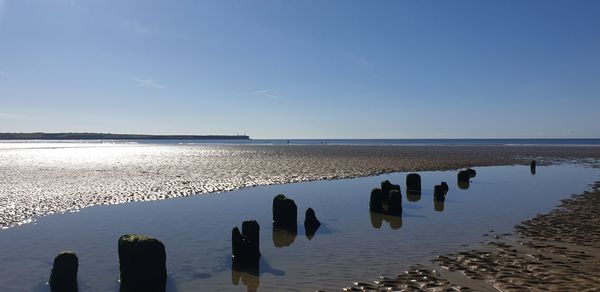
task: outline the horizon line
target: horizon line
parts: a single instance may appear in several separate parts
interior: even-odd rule
[[[188,137],[199,136],[197,137],[206,136],[245,136],[252,140],[569,140],[567,139],[576,140],[591,140],[600,139],[600,137],[517,137],[497,137],[489,138],[491,137],[479,138],[452,137],[436,138],[429,137],[411,138],[345,138],[323,137],[303,138],[281,137],[276,138],[272,137],[268,137],[264,138],[260,137],[254,138],[250,138],[252,136],[245,134],[183,134],[159,134],[137,133],[126,133],[104,132],[42,132],[0,132],[0,135],[15,134],[25,135],[28,134],[82,134],[113,135],[151,136],[173,136]]]

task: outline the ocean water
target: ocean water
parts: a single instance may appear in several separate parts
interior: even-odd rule
[[[456,180],[456,171],[422,171],[423,190],[420,197],[407,197],[404,185],[406,174],[401,172],[369,177],[263,186],[222,193],[147,202],[135,202],[109,206],[97,206],[84,209],[79,212],[46,216],[35,222],[0,231],[0,244],[3,248],[0,258],[0,291],[48,291],[47,283],[54,255],[63,250],[75,250],[80,260],[79,277],[80,291],[118,291],[118,269],[117,240],[120,235],[128,233],[141,233],[161,239],[167,248],[168,291],[313,291],[317,289],[337,290],[353,281],[374,279],[378,275],[394,276],[411,265],[432,259],[437,255],[464,249],[490,239],[482,235],[491,231],[498,233],[512,232],[512,226],[538,213],[547,211],[558,205],[561,199],[588,189],[588,184],[598,180],[600,169],[568,165],[539,166],[534,176],[527,166],[507,166],[479,167],[468,189],[459,189]],[[261,260],[258,275],[231,270],[231,229],[246,219],[255,219],[260,223]],[[402,186],[404,211],[402,217],[385,217],[370,213],[368,207],[370,190],[386,179]],[[271,223],[271,206],[273,197],[281,192],[296,201],[298,208],[298,234],[286,237],[274,232]],[[304,211],[311,206],[323,224],[311,240],[305,235],[303,226]],[[434,204],[432,186],[446,180],[451,187],[443,204]],[[291,244],[280,247],[286,241]]]
[[[50,142],[61,143],[121,143],[125,144],[129,143],[140,144],[160,144],[175,145],[186,144],[190,145],[199,144],[221,144],[242,145],[246,144],[257,145],[285,145],[289,144],[294,145],[399,145],[412,146],[475,145],[512,145],[531,146],[535,145],[576,146],[600,146],[600,138],[586,138],[574,139],[570,138],[552,139],[543,138],[535,139],[527,139],[523,138],[519,139],[328,139],[261,139],[239,140],[106,140],[102,141],[98,140],[62,140],[58,141],[36,140],[0,141],[0,147],[5,143],[17,142],[38,143],[46,143]]]
[[[272,140],[264,139],[257,139],[255,140],[247,141],[247,143],[261,143],[284,144],[289,144],[312,145],[326,144],[339,145],[395,145],[418,146],[470,145],[561,145],[565,146],[567,145],[574,146],[572,145],[588,146],[595,145],[600,146],[600,139],[292,139],[288,140],[284,139],[276,139]]]

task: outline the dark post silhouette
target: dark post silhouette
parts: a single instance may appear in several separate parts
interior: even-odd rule
[[[447,183],[442,181],[440,185],[441,185],[444,192],[444,195],[446,195],[449,190],[449,187]]]
[[[415,173],[411,173],[407,175],[406,180],[406,187],[407,192],[420,193],[421,191],[421,178],[419,174]]]
[[[446,192],[444,186],[440,185],[435,185],[434,188],[434,201],[444,201],[445,199]]]
[[[272,206],[273,214],[273,223],[274,227],[288,229],[296,229],[297,223],[297,207],[294,201],[288,198],[283,194],[279,194],[273,198],[273,208]]]
[[[402,225],[402,220],[401,216],[403,211],[402,204],[402,195],[400,185],[394,185],[387,180],[382,182],[381,183],[381,189],[376,188],[371,191],[369,206],[370,216],[370,220],[373,227],[377,229],[381,227],[383,220],[389,223],[392,229],[399,229]],[[420,198],[420,191],[418,195]],[[407,192],[408,197],[409,192]]]
[[[393,187],[393,185],[387,180],[381,182],[382,199],[382,203],[387,205],[388,203],[389,205],[389,194]]]
[[[297,233],[297,207],[294,201],[281,194],[280,194],[274,197],[272,209],[273,213],[273,242],[276,247],[283,247],[291,245],[295,240]]]
[[[241,234],[237,226],[232,229],[232,263],[235,268],[242,269],[250,268],[258,265],[258,262],[261,256],[259,244],[260,225],[254,220],[247,220],[242,223],[242,230]]]
[[[458,177],[458,181],[469,181],[470,177],[470,173],[468,171],[464,170],[460,171],[458,173],[457,179]]]
[[[164,292],[166,287],[167,274],[166,267],[166,253],[164,245],[159,240],[142,235],[129,234],[121,236],[118,241],[119,264],[120,270],[121,292],[145,291],[160,292]]]
[[[389,180],[386,180],[381,182],[382,200],[383,205],[389,205],[390,197],[390,193],[392,190],[396,190],[400,191],[400,187],[401,186],[392,184]]]
[[[317,218],[313,209],[312,208],[308,208],[305,213],[305,222],[304,220],[305,234],[310,241],[318,229],[321,225],[320,221]]]
[[[532,175],[535,175],[536,173],[536,162],[534,159],[532,162],[531,160],[530,167],[530,171]]]
[[[238,227],[234,227],[232,230],[232,257],[235,262],[236,257],[241,257],[241,256],[244,252],[244,242],[243,237]]]
[[[458,187],[461,189],[468,189],[470,184],[469,178],[470,180],[470,174],[468,171],[464,170],[463,171],[459,171],[457,178],[458,178]]]
[[[464,171],[468,172],[469,176],[469,178],[474,178],[476,176],[476,172],[475,170],[471,168],[468,168]]]
[[[51,274],[49,281],[50,288],[52,292],[74,292],[78,291],[77,277],[78,269],[78,258],[74,252],[70,251],[65,251],[60,253],[55,257]]]
[[[389,214],[392,215],[398,216],[402,215],[402,195],[400,191],[395,189],[390,191],[390,193]]]
[[[374,188],[371,192],[369,206],[370,211],[375,212],[381,213],[382,212],[383,194],[381,190],[377,188]]]
[[[259,245],[259,239],[260,227],[256,220],[247,220],[242,222],[242,236],[246,238],[249,243],[249,248],[253,251],[251,252],[260,256]]]

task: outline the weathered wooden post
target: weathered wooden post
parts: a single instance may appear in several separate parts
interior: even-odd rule
[[[470,173],[468,171],[464,170],[460,171],[458,173],[457,179],[458,177],[458,181],[469,181],[470,177]]]
[[[390,196],[389,211],[388,211],[390,215],[398,216],[402,215],[402,195],[400,191],[395,189],[390,191]]]
[[[118,241],[118,246],[120,273],[121,292],[147,291],[156,292],[164,292],[166,288],[167,275],[166,264],[166,252],[163,243],[156,239],[142,235],[128,234],[120,237]]]
[[[288,198],[283,194],[279,194],[273,198],[273,208],[272,206],[273,214],[273,223],[274,227],[288,229],[297,229],[297,207],[294,201]]]
[[[470,181],[470,174],[468,171],[464,170],[463,171],[459,171],[457,178],[458,178],[458,182],[457,184],[460,189],[468,189],[469,187]]]
[[[259,241],[260,225],[254,220],[247,220],[242,223],[242,230],[241,234],[237,226],[232,229],[232,262],[235,268],[243,269],[257,265],[261,255],[260,250]]]
[[[421,178],[419,174],[415,173],[411,173],[407,175],[406,180],[406,187],[407,193],[409,192],[416,193],[420,193],[421,191]]]
[[[445,199],[446,191],[444,186],[442,185],[435,185],[434,188],[434,201],[444,201]]]
[[[310,241],[318,229],[321,225],[320,221],[317,218],[313,209],[312,208],[308,208],[305,213],[305,222],[304,220],[305,234],[306,236]]]
[[[465,171],[469,174],[469,178],[473,178],[476,177],[476,172],[475,170],[471,168],[467,168]]]
[[[78,258],[74,252],[70,251],[65,251],[60,253],[55,257],[51,274],[49,281],[50,288],[52,292],[74,292],[78,291],[77,275],[78,271]]]
[[[369,206],[370,211],[380,213],[384,210],[382,208],[383,200],[383,194],[381,190],[377,188],[374,188],[371,192]]]

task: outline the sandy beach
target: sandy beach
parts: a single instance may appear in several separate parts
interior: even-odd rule
[[[597,291],[600,280],[600,245],[598,240],[600,236],[600,183],[596,183],[591,190],[564,200],[560,206],[549,213],[539,215],[516,226],[514,234],[498,234],[491,230],[486,234],[490,239],[477,248],[447,255],[440,255],[430,263],[413,267],[394,278],[381,278],[372,282],[357,282],[343,289],[347,291],[374,291],[403,290],[436,291],[473,291]]]
[[[0,225],[4,228],[28,222],[38,217],[54,213],[72,211],[94,205],[154,200],[232,190],[248,187],[295,182],[360,177],[402,171],[446,170],[464,167],[521,164],[525,164],[535,158],[540,164],[570,161],[588,164],[600,157],[600,147],[570,146],[391,146],[325,145],[203,145],[184,146],[115,144],[111,145],[91,144],[63,144],[32,148],[27,144],[3,145],[0,151]]]

